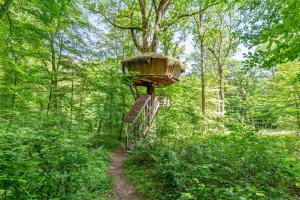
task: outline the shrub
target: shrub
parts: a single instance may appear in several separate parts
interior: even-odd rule
[[[101,147],[94,149],[89,148],[88,138],[82,134],[71,133],[66,131],[51,130],[47,131],[36,131],[28,128],[24,128],[10,132],[2,131],[0,137],[0,196],[4,199],[95,199],[102,195],[102,199],[108,199],[111,191],[110,180],[107,169],[109,158],[107,151]]]
[[[150,192],[144,189],[143,191],[147,199],[297,199],[299,177],[299,162],[295,149],[299,149],[299,143],[294,144],[292,149],[290,140],[286,140],[280,137],[256,135],[248,129],[245,134],[216,135],[198,138],[193,138],[193,142],[185,141],[184,147],[181,142],[180,148],[171,150],[168,146],[157,145],[150,151],[146,154],[140,154],[136,152],[131,155],[127,164],[127,169],[134,168],[134,173],[139,173],[139,170],[145,170],[147,184],[153,184]],[[156,158],[154,162],[146,167],[145,162],[133,162],[137,156],[141,160],[143,156]],[[145,182],[139,180],[140,177],[133,175],[133,171],[129,170],[129,174],[136,183],[143,185]]]

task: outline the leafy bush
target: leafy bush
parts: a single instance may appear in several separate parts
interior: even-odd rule
[[[299,178],[300,173],[299,156],[297,159],[297,148],[299,151],[299,142],[291,144],[291,139],[298,136],[280,137],[276,136],[258,136],[249,131],[245,131],[245,135],[241,134],[219,135],[198,138],[196,142],[188,143],[182,148],[171,150],[166,146],[155,146],[154,150],[142,155],[142,156],[155,157],[155,162],[149,165],[142,162],[135,162],[135,157],[142,157],[137,152],[132,155],[127,162],[127,168],[130,176],[140,187],[148,199],[295,199],[299,198]],[[139,176],[134,176],[141,170],[146,170],[144,173],[146,177],[141,180]],[[151,190],[147,190],[146,184],[152,185]]]
[[[73,133],[66,131],[51,130],[45,131],[44,130],[38,131],[27,128],[24,128],[9,132],[2,131],[0,137],[0,195],[2,199],[100,199],[108,199],[111,192],[111,181],[107,170],[109,158],[108,152],[101,147],[94,149],[89,148],[89,138],[78,133]]]

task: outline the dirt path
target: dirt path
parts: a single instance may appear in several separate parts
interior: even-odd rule
[[[117,200],[139,200],[138,194],[135,188],[129,181],[127,175],[122,167],[124,161],[126,157],[126,152],[122,149],[115,151],[112,154],[112,160],[109,168],[110,174],[113,178],[113,187],[114,199]]]

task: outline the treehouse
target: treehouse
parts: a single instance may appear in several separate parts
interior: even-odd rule
[[[157,111],[159,107],[168,107],[170,104],[168,95],[155,95],[155,87],[164,87],[172,84],[178,82],[180,74],[184,71],[184,66],[182,62],[174,58],[169,57],[153,53],[146,53],[139,56],[127,59],[122,61],[122,69],[127,80],[129,79],[132,84],[129,85],[131,90],[135,97],[136,102],[135,103],[127,114],[124,119],[126,132],[126,149],[129,149],[129,141],[135,141],[142,136],[145,136],[147,131],[151,125]],[[140,95],[136,86],[143,86],[147,87],[147,94]],[[132,85],[135,87],[135,93],[132,87]]]
[[[139,56],[127,59],[122,61],[123,71],[127,69],[128,73],[128,78],[130,78],[136,86],[147,86],[151,85],[153,86],[164,87],[177,82],[180,75],[184,70],[184,66],[182,62],[174,58],[169,57],[153,53],[146,53]]]

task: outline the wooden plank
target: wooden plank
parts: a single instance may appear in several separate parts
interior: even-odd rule
[[[130,123],[134,123],[137,119],[143,110],[149,102],[151,98],[151,95],[146,94],[144,95],[143,95],[138,98],[133,106],[130,111],[129,111],[124,119],[124,122]]]
[[[126,77],[133,81],[135,85],[140,86],[144,86],[149,84],[150,83],[155,86],[163,87],[177,82],[178,80],[178,79],[173,77],[169,75],[138,75],[140,76],[130,77]]]

